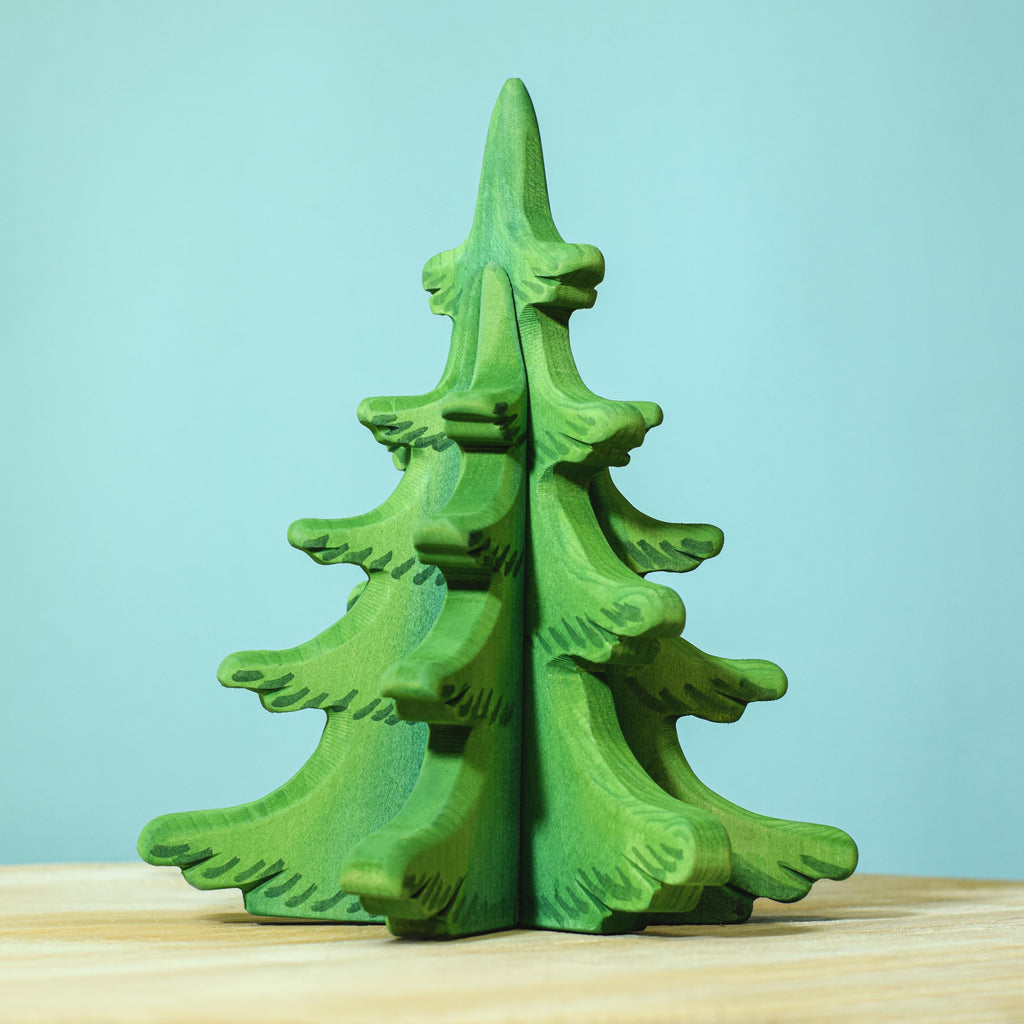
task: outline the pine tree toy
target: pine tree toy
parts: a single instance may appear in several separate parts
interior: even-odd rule
[[[535,110],[520,80],[506,82],[491,117],[473,226],[465,243],[428,261],[423,275],[432,310],[453,320],[450,354],[438,386],[423,396],[366,399],[358,418],[391,453],[403,476],[391,497],[369,514],[339,520],[303,519],[290,526],[289,542],[322,564],[355,563],[368,575],[338,623],[290,651],[247,651],[227,657],[217,675],[225,686],[252,689],[270,712],[322,709],[327,721],[318,747],[296,776],[263,799],[230,809],[165,815],[148,824],[138,850],[153,865],[177,865],[197,889],[240,888],[252,914],[386,924],[397,936],[454,937],[513,927],[619,934],[653,923],[724,923],[745,921],[757,896],[787,902],[802,898],[818,878],[843,879],[856,867],[856,846],[840,829],[753,815],[716,795],[696,778],[680,750],[674,723],[681,716],[735,722],[749,702],[781,697],[787,678],[774,663],[708,656],[681,638],[685,609],[674,591],[643,578],[652,571],[687,572],[720,551],[724,537],[715,526],[662,523],[632,508],[609,477],[663,418],[657,404],[600,399],[582,384],[570,352],[568,326],[572,311],[593,306],[605,266],[596,247],[564,243],[551,218]]]

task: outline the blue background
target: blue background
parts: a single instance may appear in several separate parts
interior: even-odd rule
[[[555,219],[567,240],[598,244],[609,264],[596,308],[573,317],[574,346],[584,380],[601,395],[659,401],[667,418],[616,480],[635,505],[660,518],[714,522],[727,532],[724,554],[688,576],[668,578],[688,604],[687,638],[713,654],[772,658],[788,671],[791,692],[778,704],[755,705],[732,727],[686,721],[681,732],[693,765],[712,787],[753,810],[842,825],[858,839],[864,871],[1024,878],[1021,646],[1021,405],[1024,260],[1024,5],[1017,3],[804,3],[116,3],[4,3],[0,17],[0,336],[3,345],[2,674],[0,860],[130,860],[137,832],[153,814],[251,800],[288,778],[315,746],[321,714],[268,716],[251,694],[220,689],[212,676],[222,656],[239,648],[292,646],[336,619],[359,570],[319,567],[285,543],[286,524],[303,515],[355,515],[379,503],[398,481],[390,459],[353,417],[363,395],[415,393],[434,385],[446,354],[448,322],[430,315],[418,279],[423,261],[467,234],[489,111],[506,76],[523,77],[539,111]]]

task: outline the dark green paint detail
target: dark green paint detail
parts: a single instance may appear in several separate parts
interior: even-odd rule
[[[353,713],[352,719],[357,721],[369,715],[377,706],[381,701],[381,697],[376,697],[361,709]]]
[[[269,886],[265,889],[264,893],[268,898],[275,899],[279,898],[294,887],[302,878],[302,873],[295,873],[282,883],[274,886]]]
[[[318,887],[316,883],[313,883],[300,894],[285,901],[285,905],[290,908],[295,908],[302,905],[317,891]]]
[[[287,673],[282,676],[266,682],[260,689],[263,690],[270,690],[286,686],[294,677],[294,673]]]
[[[186,843],[173,846],[169,846],[158,844],[152,846],[149,852],[152,857],[159,858],[173,858],[181,855],[190,849],[190,845]]]
[[[271,705],[276,708],[283,708],[288,707],[297,703],[309,693],[309,688],[304,687],[292,694],[280,696],[271,701]]]
[[[310,909],[315,912],[321,914],[330,910],[346,896],[345,892],[339,891],[329,898],[311,904]],[[357,911],[360,909],[358,903],[352,909]]]
[[[265,861],[261,859],[244,871],[238,874],[233,878],[236,883],[245,882],[257,875],[265,866]]]
[[[338,712],[342,712],[346,710],[352,702],[358,695],[358,690],[352,689],[339,700],[331,705],[331,710]]]
[[[236,682],[243,683],[257,681],[263,678],[263,673],[253,670],[244,670],[233,673],[231,678]]]
[[[386,567],[393,557],[394,553],[393,551],[389,551],[381,556],[368,566],[366,567],[370,571],[380,571]]]
[[[237,866],[240,861],[239,857],[233,857],[220,867],[212,868],[206,870],[202,873],[204,878],[211,879],[219,877]]]

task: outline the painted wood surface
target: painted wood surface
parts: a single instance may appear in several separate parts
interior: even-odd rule
[[[190,891],[177,872],[138,865],[0,867],[0,1023],[5,1024],[111,1024],[232,1024],[430,1022],[457,1024],[516,1022],[575,1024],[680,1024],[715,1021],[766,1022],[1014,1022],[1024,1019],[1024,883],[859,875],[841,884],[821,882],[803,903],[787,906],[761,901],[745,926],[655,925],[643,933],[610,937],[523,929],[442,944],[391,938],[383,926],[346,927],[319,922],[284,922],[244,914],[237,893]]]
[[[320,746],[293,779],[264,799],[232,809],[165,815],[148,824],[139,841],[139,853],[152,864],[178,866],[197,889],[240,888],[251,913],[355,922],[385,921],[397,935],[449,938],[519,926],[620,934],[650,925],[743,921],[757,898],[800,900],[817,878],[845,879],[856,867],[857,847],[840,829],[764,817],[737,807],[706,788],[692,772],[676,740],[675,723],[683,715],[734,722],[752,700],[775,700],[786,691],[786,675],[770,662],[709,656],[681,637],[685,608],[675,591],[644,578],[652,571],[689,572],[720,551],[724,536],[714,525],[662,523],[633,508],[610,478],[663,416],[654,402],[607,400],[589,391],[577,372],[569,344],[570,315],[594,304],[605,261],[593,245],[565,243],[551,217],[537,117],[524,85],[512,78],[501,91],[489,126],[474,219],[464,243],[429,260],[423,274],[433,312],[452,318],[451,349],[440,383],[425,396],[366,399],[358,417],[393,455],[402,480],[382,507],[354,519],[298,521],[289,532],[290,542],[322,564],[356,563],[368,574],[336,626],[291,651],[248,651],[227,657],[218,674],[223,685],[253,690],[270,712],[321,709],[328,717]]]

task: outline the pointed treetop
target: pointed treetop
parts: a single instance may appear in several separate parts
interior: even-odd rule
[[[488,130],[473,225],[467,245],[500,225],[513,237],[524,234],[551,241],[562,241],[551,216],[539,129],[532,101],[521,80],[512,77],[503,87],[494,108]]]
[[[454,315],[460,288],[492,261],[502,266],[521,298],[536,305],[573,309],[590,307],[596,299],[595,287],[603,277],[604,258],[596,247],[564,243],[551,216],[539,129],[532,101],[521,79],[512,78],[505,82],[494,108],[488,130],[475,212],[470,234],[462,245],[432,258],[424,268],[424,287],[434,294],[430,304],[435,312]]]

